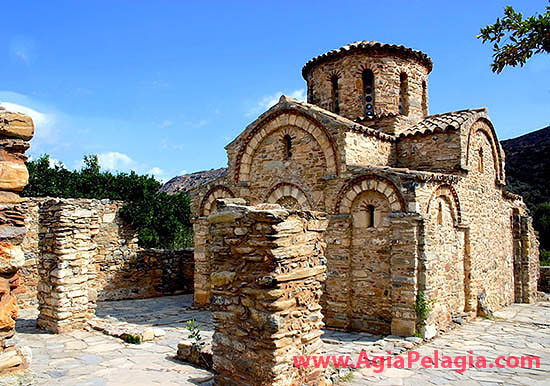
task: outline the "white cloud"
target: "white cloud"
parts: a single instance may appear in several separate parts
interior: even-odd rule
[[[104,153],[98,154],[98,159],[100,167],[103,169],[111,171],[124,171],[130,169],[134,162],[128,155],[118,152],[108,152]]]
[[[146,173],[152,175],[159,181],[163,183],[169,180],[171,178],[167,176],[165,171],[162,169],[158,167],[153,167]]]
[[[276,104],[279,100],[282,95],[286,95],[299,100],[306,100],[306,90],[302,88],[303,89],[298,89],[286,94],[281,91],[279,91],[272,95],[266,96],[260,99],[254,107],[248,111],[247,116],[257,115],[267,110]]]
[[[63,168],[66,168],[65,164],[62,162],[54,158],[49,157],[49,165],[51,169],[57,165]]]
[[[51,113],[40,112],[32,108],[19,104],[8,102],[0,102],[0,106],[4,107],[6,110],[26,114],[32,118],[35,128],[35,136],[33,140],[33,145],[52,144],[57,141],[59,132],[57,128],[58,119],[55,113]]]

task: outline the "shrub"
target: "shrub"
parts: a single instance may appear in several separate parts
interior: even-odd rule
[[[139,175],[135,172],[114,174],[108,171],[101,171],[97,156],[93,155],[85,156],[83,166],[80,170],[68,170],[61,164],[50,165],[49,155],[45,155],[26,163],[29,171],[29,183],[22,192],[22,196],[31,197],[87,198],[122,200],[126,202],[120,213],[122,218],[137,229],[140,246],[148,248],[159,248],[174,249],[192,246],[192,229],[190,218],[189,198],[186,193],[171,195],[159,192],[161,185],[154,177],[146,175]]]

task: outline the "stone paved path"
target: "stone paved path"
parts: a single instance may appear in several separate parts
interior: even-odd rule
[[[77,331],[67,334],[56,335],[47,333],[35,327],[35,320],[38,313],[36,309],[20,311],[20,317],[16,322],[17,335],[21,345],[31,347],[33,355],[30,375],[0,379],[0,385],[58,385],[77,386],[130,385],[134,386],[149,385],[206,385],[213,376],[210,372],[173,360],[177,349],[177,343],[189,334],[184,328],[186,320],[195,318],[204,330],[203,335],[211,339],[212,329],[209,312],[181,311],[192,303],[192,295],[179,296],[142,300],[107,302],[100,303],[95,313],[99,316],[110,315],[120,320],[143,325],[151,324],[161,328],[167,333],[163,339],[138,345],[128,344],[119,339],[104,335],[96,331]]]
[[[418,363],[411,369],[388,369],[377,375],[370,369],[362,369],[356,372],[351,385],[411,385],[415,386],[426,385],[454,385],[469,386],[524,385],[535,386],[550,385],[550,303],[546,302],[535,305],[516,304],[496,313],[493,320],[475,320],[415,349],[421,356],[428,355],[433,356],[434,350],[438,350],[442,355],[457,356],[467,355],[468,350],[472,350],[475,356],[482,355],[486,357],[488,364],[495,361],[497,357],[503,355],[510,356],[535,355],[541,358],[540,369],[505,368],[467,369],[463,374],[447,369],[432,369],[420,368]]]
[[[0,385],[133,385],[207,385],[211,383],[212,373],[174,360],[178,342],[189,336],[184,327],[186,321],[193,318],[197,320],[205,340],[212,340],[213,329],[210,313],[205,311],[185,310],[192,303],[192,295],[177,296],[151,299],[108,302],[99,303],[96,314],[100,317],[109,315],[119,320],[144,326],[150,325],[162,328],[166,333],[165,338],[138,345],[132,345],[96,331],[76,331],[69,334],[53,335],[35,328],[36,309],[21,310],[16,328],[21,345],[31,347],[33,354],[31,371],[21,376],[0,379]],[[386,354],[388,349],[394,356],[413,348],[421,355],[432,355],[435,349],[446,355],[466,355],[468,350],[474,350],[474,355],[484,355],[493,360],[499,355],[537,355],[541,357],[541,369],[490,369],[484,370],[468,369],[462,375],[450,370],[419,368],[418,364],[411,369],[387,369],[376,375],[371,369],[354,370],[354,378],[348,385],[480,385],[484,386],[503,385],[550,385],[550,302],[536,305],[514,305],[496,313],[495,320],[476,320],[418,347],[417,338],[381,337],[365,333],[348,333],[326,330],[323,338],[325,342],[325,353],[333,355],[350,355],[356,359],[362,349],[371,355]]]

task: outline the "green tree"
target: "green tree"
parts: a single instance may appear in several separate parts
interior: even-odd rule
[[[522,13],[516,11],[510,6],[505,7],[503,19],[497,18],[496,22],[481,29],[477,38],[482,39],[483,43],[489,42],[493,44],[493,61],[491,68],[493,72],[500,73],[507,66],[523,66],[532,55],[550,51],[550,5],[547,5],[545,13],[527,17],[524,19]]]
[[[189,198],[186,193],[171,195],[159,192],[161,185],[154,177],[146,175],[139,175],[133,171],[129,173],[118,173],[114,174],[108,171],[101,171],[97,155],[85,156],[80,170],[69,170],[60,164],[51,165],[49,155],[45,155],[26,163],[29,171],[29,183],[22,192],[23,196],[34,197],[87,198],[122,200],[127,203],[121,208],[121,217],[138,229],[139,244],[143,247],[150,248],[165,248],[170,249],[188,247],[192,245],[192,228],[190,220]]]
[[[535,228],[539,233],[539,238],[542,250],[550,250],[550,202],[546,202],[536,206],[533,212],[533,224]]]

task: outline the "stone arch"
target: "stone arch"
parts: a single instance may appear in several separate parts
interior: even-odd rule
[[[211,213],[214,208],[215,201],[218,199],[227,198],[234,198],[235,196],[231,190],[225,186],[221,185],[216,185],[209,190],[205,195],[201,203],[199,212],[200,216],[207,216]]]
[[[265,202],[272,203],[280,203],[281,200],[287,197],[291,197],[295,199],[301,210],[309,210],[313,209],[312,201],[304,191],[297,185],[292,183],[286,182],[281,182],[274,186],[269,192],[266,196]]]
[[[470,162],[471,142],[474,135],[478,132],[482,132],[487,138],[491,147],[491,148],[496,175],[495,177],[497,182],[504,183],[504,176],[502,155],[501,150],[494,127],[488,119],[483,117],[476,120],[470,127],[468,134],[466,152],[466,165],[470,167]]]
[[[370,190],[379,192],[389,200],[391,210],[396,212],[398,211],[405,212],[405,200],[404,200],[400,191],[391,180],[383,177],[372,175],[363,176],[353,179],[344,185],[338,194],[335,209],[335,213],[344,214],[349,214],[351,211],[351,207],[356,197],[362,193],[362,192]]]
[[[310,117],[294,110],[284,109],[275,114],[271,115],[257,125],[248,135],[243,142],[236,159],[235,174],[234,178],[235,182],[248,181],[253,156],[263,139],[272,132],[285,126],[293,126],[305,131],[313,137],[317,141],[323,152],[327,163],[328,174],[338,174],[339,170],[336,146],[330,135],[322,125]]]
[[[437,197],[443,196],[448,197],[452,207],[452,215],[455,226],[461,224],[462,220],[462,216],[460,203],[457,192],[451,185],[447,184],[439,184],[433,191],[429,199],[428,204],[426,210],[426,214],[430,213],[431,206]]]

